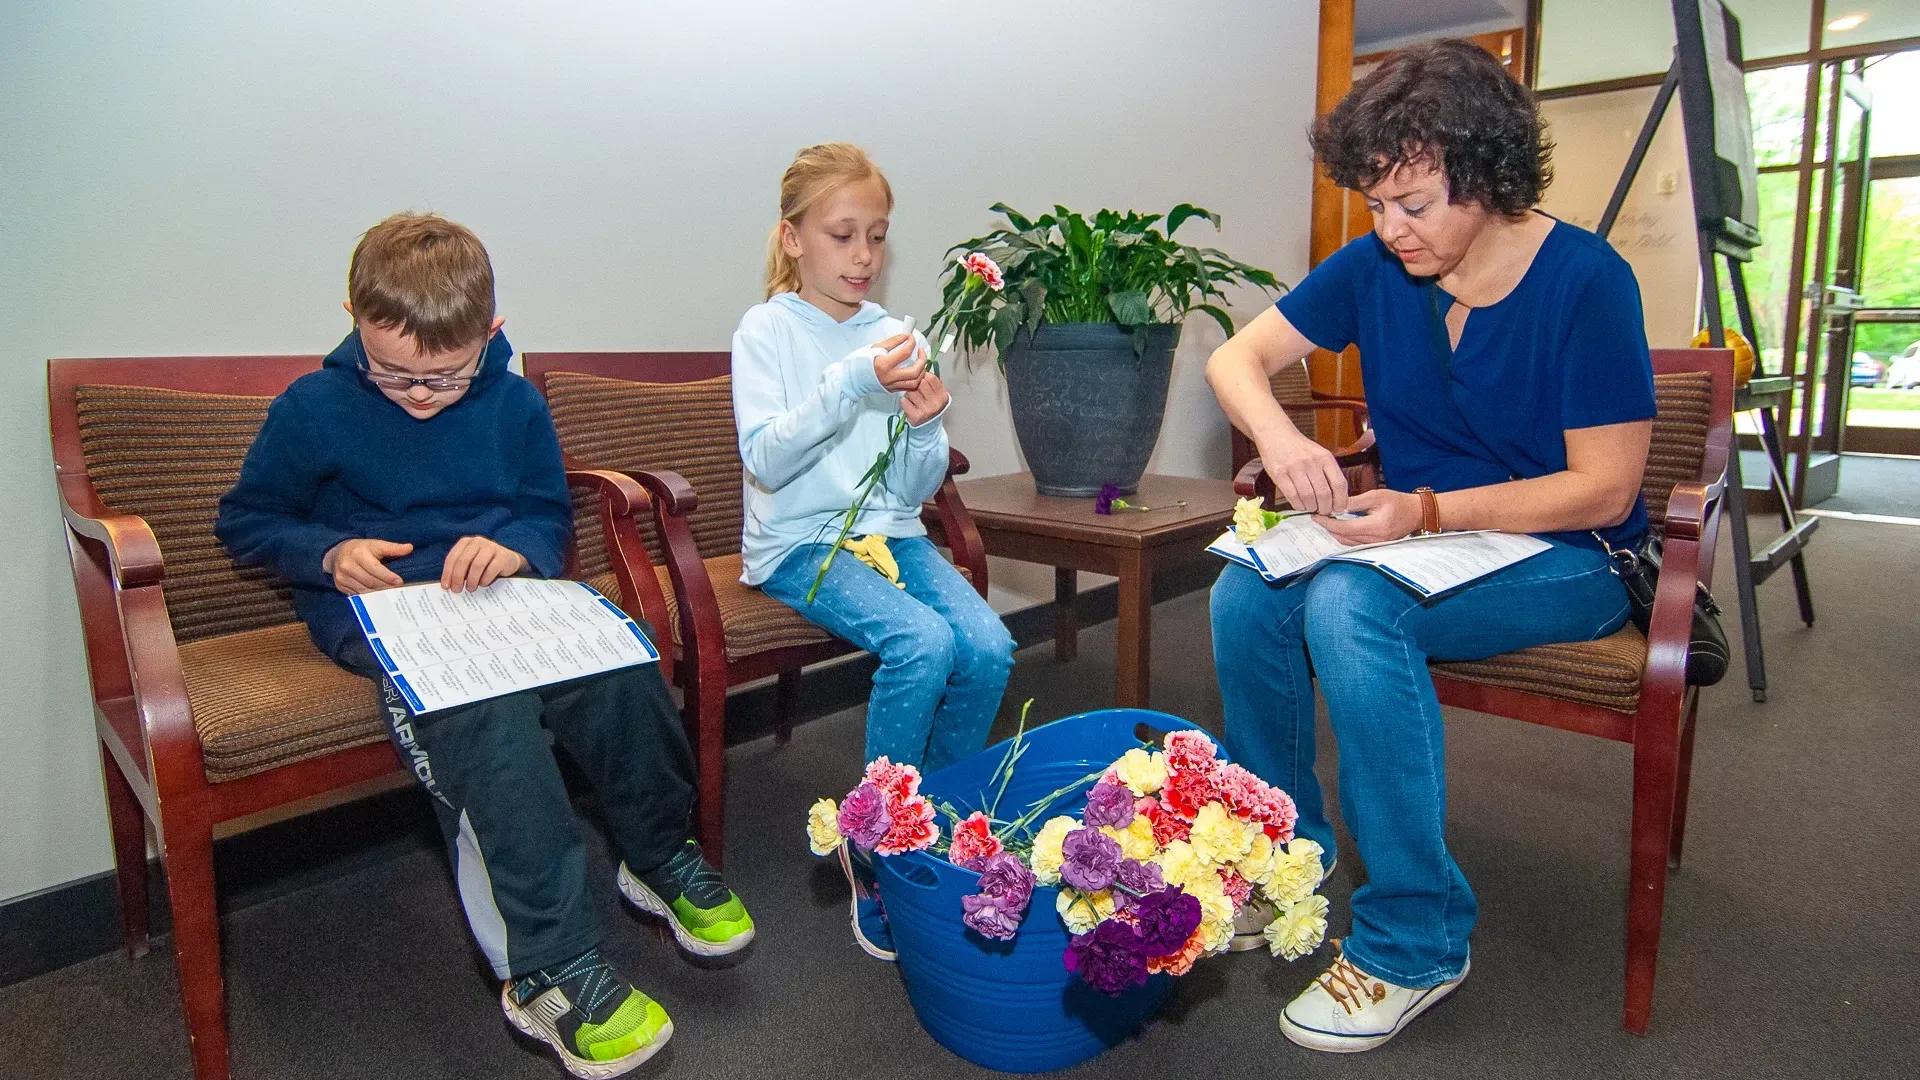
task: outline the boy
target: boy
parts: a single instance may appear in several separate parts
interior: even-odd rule
[[[512,350],[499,331],[490,258],[473,232],[436,216],[401,214],[370,228],[353,253],[347,307],[356,327],[324,362],[275,400],[234,486],[221,501],[215,533],[237,561],[271,566],[291,584],[293,601],[315,644],[345,668],[379,681],[391,739],[434,801],[471,929],[504,986],[501,1006],[514,1027],[551,1045],[576,1077],[615,1077],[653,1056],[672,1034],[666,1011],[617,975],[599,953],[600,934],[586,884],[586,848],[541,727],[548,728],[590,776],[605,805],[622,894],[644,910],[666,918],[682,948],[705,957],[736,952],[754,935],[751,918],[688,836],[694,761],[657,665],[633,667],[413,717],[373,659],[346,597],[426,580],[460,592],[518,573],[551,578],[562,571],[573,515],[557,440],[545,403],[525,380],[506,369]]]

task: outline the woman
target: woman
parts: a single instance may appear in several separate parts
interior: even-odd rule
[[[1274,586],[1240,565],[1228,566],[1211,592],[1213,639],[1229,746],[1235,758],[1297,798],[1300,834],[1335,850],[1314,766],[1312,676],[1318,675],[1339,749],[1341,805],[1371,879],[1353,895],[1353,930],[1331,967],[1282,1011],[1280,1026],[1291,1041],[1314,1049],[1358,1052],[1381,1044],[1466,978],[1476,902],[1446,846],[1442,717],[1426,661],[1471,660],[1549,642],[1589,640],[1614,632],[1628,616],[1628,601],[1603,549],[1635,544],[1647,528],[1639,491],[1656,405],[1637,285],[1627,264],[1600,238],[1532,210],[1550,178],[1548,145],[1533,97],[1484,52],[1466,41],[1438,41],[1395,53],[1314,128],[1314,153],[1337,184],[1363,194],[1375,228],[1338,251],[1210,357],[1207,376],[1230,420],[1254,441],[1279,494],[1348,544],[1386,541],[1437,528],[1535,533],[1552,549],[1428,602],[1369,567],[1333,564],[1305,581]],[[1357,343],[1385,487],[1351,495],[1331,453],[1293,427],[1269,391],[1268,376],[1320,347],[1336,351]]]

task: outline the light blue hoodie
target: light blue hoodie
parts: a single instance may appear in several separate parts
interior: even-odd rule
[[[903,324],[869,301],[842,323],[789,291],[747,311],[732,342],[733,399],[744,477],[743,584],[762,584],[796,546],[830,542],[859,494],[858,483],[886,447],[889,418],[901,412],[898,395],[886,393],[875,374],[870,346],[903,330]],[[875,488],[856,521],[852,535],[924,536],[920,505],[937,491],[948,469],[949,445],[942,423],[943,413],[908,431],[883,483]],[[916,333],[921,350],[926,340]]]

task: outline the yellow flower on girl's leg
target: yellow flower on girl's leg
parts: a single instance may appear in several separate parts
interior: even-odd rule
[[[905,584],[900,579],[899,567],[887,544],[887,537],[880,534],[870,534],[856,540],[851,538],[842,541],[841,546],[884,577],[898,588],[905,589]]]

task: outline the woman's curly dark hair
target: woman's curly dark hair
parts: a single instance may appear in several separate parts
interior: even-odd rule
[[[1317,122],[1310,135],[1314,152],[1336,185],[1358,191],[1372,186],[1406,162],[1430,161],[1444,171],[1453,203],[1472,202],[1498,213],[1519,214],[1536,205],[1551,180],[1551,150],[1533,93],[1509,75],[1488,52],[1466,40],[1450,39],[1414,45],[1395,52],[1357,83],[1337,107]]]

